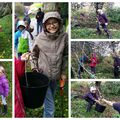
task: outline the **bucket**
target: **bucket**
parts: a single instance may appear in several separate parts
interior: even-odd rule
[[[106,108],[107,107],[100,104],[96,103],[95,110],[99,112],[103,113]]]
[[[24,76],[21,77],[20,82],[21,89],[24,103],[24,105],[28,108],[34,109],[42,106],[45,98],[46,92],[48,87],[49,81],[48,77],[47,77],[44,75],[40,73],[34,72],[26,72]]]

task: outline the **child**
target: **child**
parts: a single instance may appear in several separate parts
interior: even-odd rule
[[[46,95],[44,102],[44,117],[54,117],[54,113],[55,109],[54,100],[55,90],[57,85],[57,81],[61,79],[65,79],[66,78],[65,75],[66,66],[68,63],[67,56],[68,58],[68,37],[67,33],[64,33],[63,30],[63,26],[61,18],[59,13],[57,12],[49,12],[45,14],[43,21],[43,31],[39,34],[35,40],[35,42],[32,51],[32,70],[37,72],[40,70],[42,70],[43,74],[47,76],[50,80],[50,82]]]
[[[117,111],[118,111],[120,115],[120,102],[115,102],[109,101],[105,99],[102,99],[102,101],[103,101],[107,104],[111,106]]]
[[[91,108],[94,104],[96,102],[100,102],[98,100],[97,91],[96,87],[91,87],[90,90],[91,91],[83,96],[83,97],[88,103],[87,108],[87,112],[90,112]]]
[[[97,58],[95,53],[92,53],[91,56],[90,61],[90,65],[89,65],[91,69],[91,73],[94,74],[96,74],[96,68],[95,70],[97,63]]]
[[[107,34],[108,38],[110,38],[110,37],[107,26],[108,24],[108,20],[106,16],[101,9],[98,9],[97,12],[97,18],[98,22],[97,27],[96,27],[99,34],[101,34],[100,26],[102,26],[102,27]]]
[[[23,76],[25,72],[25,61],[28,60],[29,54],[30,53],[23,53],[25,54],[21,54],[23,55],[18,59],[15,58],[15,117],[18,118],[22,118],[26,116],[25,111],[24,104],[21,91],[19,80],[20,80],[21,76]]]
[[[6,97],[8,96],[9,90],[9,84],[7,78],[6,80],[5,70],[1,65],[0,68],[0,94],[2,98],[3,107],[4,107],[2,114],[3,115],[7,114],[7,106]]]
[[[18,55],[19,58],[23,53],[25,53],[29,51],[31,51],[31,49],[33,42],[32,44],[33,40],[32,42],[31,37],[28,31],[24,29],[26,28],[25,23],[24,21],[19,21],[18,26],[18,30],[15,34],[15,50],[17,51]]]

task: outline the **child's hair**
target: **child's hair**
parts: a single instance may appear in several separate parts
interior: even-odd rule
[[[5,70],[3,66],[0,66],[0,70],[5,74]]]

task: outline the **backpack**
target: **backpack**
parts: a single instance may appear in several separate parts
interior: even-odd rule
[[[23,53],[21,54],[28,52],[29,49],[28,38],[19,37],[21,38],[19,38],[18,49],[18,53]]]

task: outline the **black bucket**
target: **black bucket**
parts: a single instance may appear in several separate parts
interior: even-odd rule
[[[24,76],[22,78],[21,76],[20,82],[22,94],[24,103],[26,107],[34,109],[37,108],[41,107],[43,104],[45,97],[49,82],[48,76],[47,78],[45,75],[44,75],[40,73],[34,72],[26,72]],[[26,79],[27,77],[27,81]],[[28,82],[28,86],[27,84]]]
[[[99,112],[103,113],[106,108],[107,107],[100,104],[96,103],[96,105],[95,110]]]

